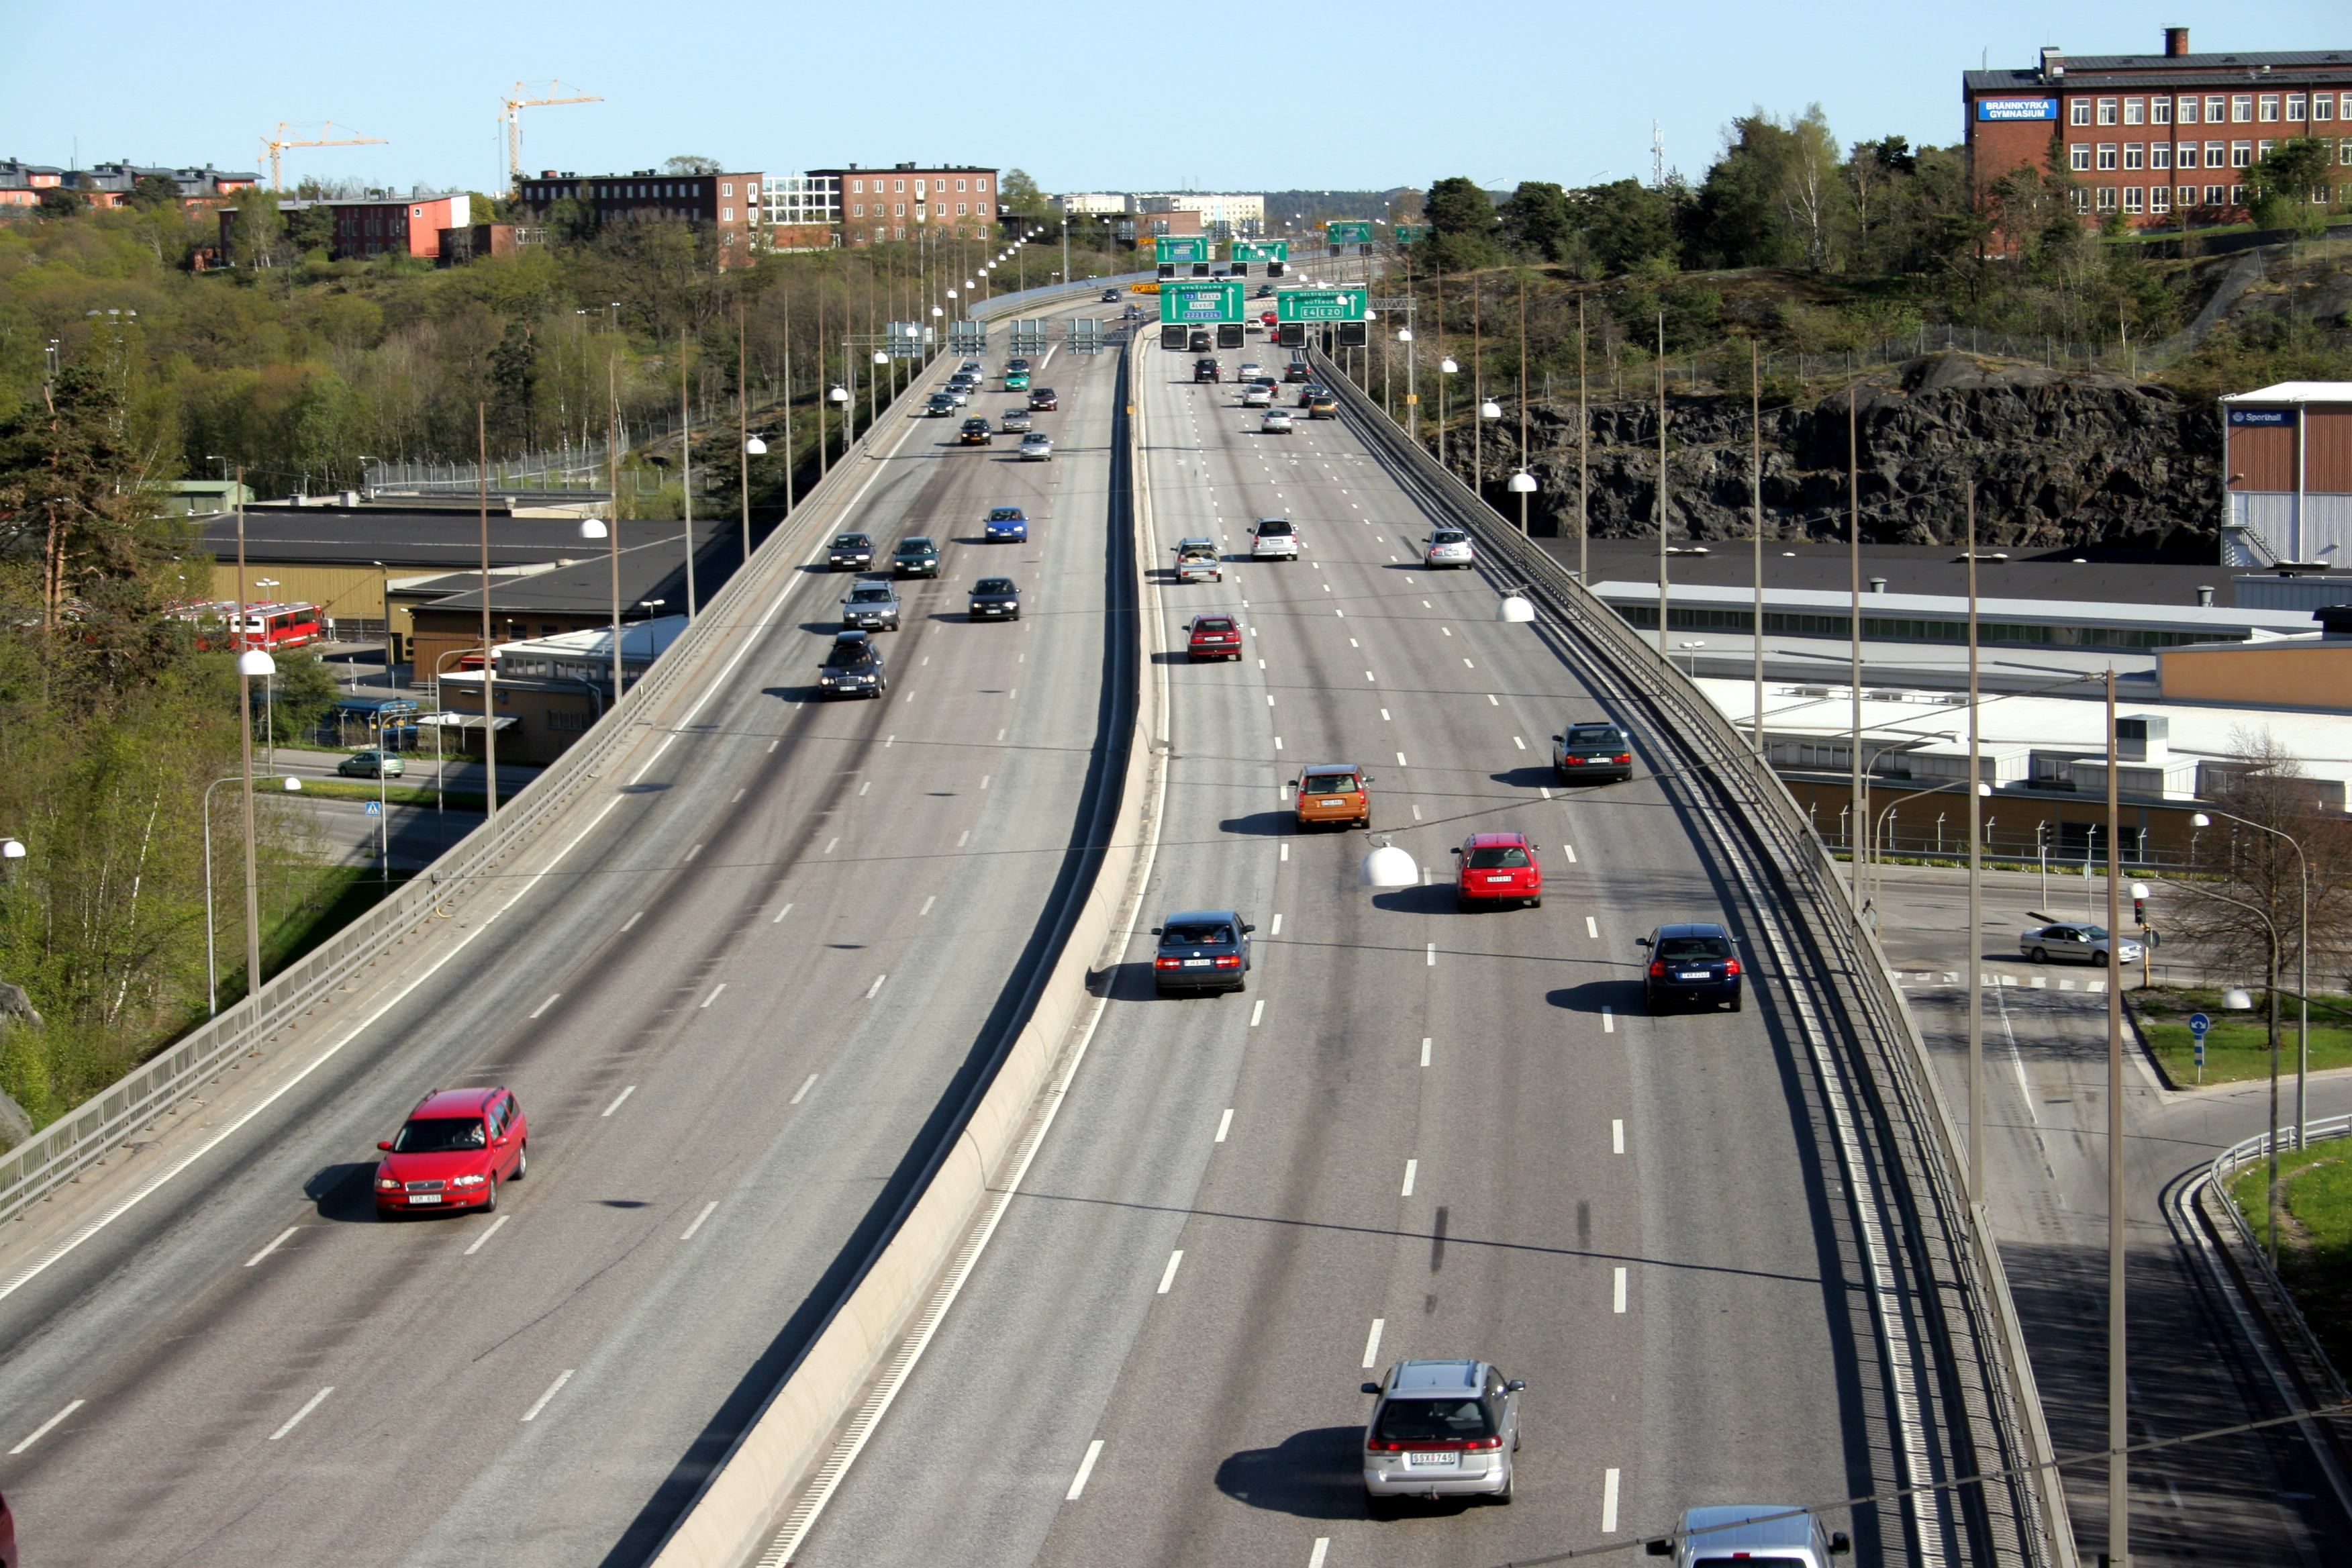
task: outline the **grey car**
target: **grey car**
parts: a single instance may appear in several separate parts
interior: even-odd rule
[[[827,565],[831,571],[865,571],[872,566],[875,553],[874,545],[870,536],[863,531],[850,531],[837,534],[827,548]]]
[[[879,576],[859,577],[842,602],[842,619],[844,626],[854,629],[899,631],[902,605],[889,578]]]
[[[1817,1516],[1791,1504],[1733,1504],[1690,1508],[1682,1514],[1675,1536],[1648,1540],[1643,1546],[1648,1556],[1675,1558],[1675,1568],[1692,1568],[1742,1561],[1787,1568],[1831,1568],[1830,1559],[1851,1552],[1850,1538],[1843,1532],[1827,1531]]]
[[[404,761],[399,753],[369,750],[357,752],[341,760],[337,765],[337,773],[345,776],[370,777],[401,777],[404,775]]]
[[[1256,929],[1231,910],[1183,911],[1170,915],[1151,933],[1159,939],[1153,961],[1154,994],[1162,997],[1177,994],[1244,991],[1251,963],[1250,935]]]
[[[1506,1379],[1495,1366],[1479,1359],[1410,1360],[1394,1364],[1382,1381],[1360,1385],[1376,1401],[1364,1430],[1362,1478],[1368,1499],[1376,1509],[1386,1500],[1414,1497],[1437,1498],[1486,1495],[1507,1505],[1514,1496],[1515,1456],[1520,1442],[1519,1400],[1525,1382]]]
[[[1000,431],[1005,434],[1027,434],[1034,428],[1032,416],[1024,406],[1005,412],[1000,418]]]
[[[1591,722],[1570,725],[1563,733],[1553,736],[1553,766],[1556,777],[1563,784],[1624,781],[1632,778],[1633,763],[1630,737],[1621,726],[1611,722]]]
[[[2021,931],[2019,943],[2021,952],[2036,963],[2047,963],[2055,959],[2089,963],[2101,968],[2110,964],[2110,937],[2107,929],[2099,925],[2061,921],[2039,925]],[[2144,957],[2141,942],[2126,937],[2116,945],[2121,963],[2137,963]]]

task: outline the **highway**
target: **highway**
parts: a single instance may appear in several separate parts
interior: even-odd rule
[[[568,1564],[641,1562],[791,1361],[917,1177],[941,1124],[1004,1033],[1078,859],[1071,847],[1102,773],[1113,689],[1104,626],[1132,580],[1107,522],[1117,363],[1055,353],[1038,378],[1061,391],[1050,465],[954,447],[954,422],[886,416],[846,519],[883,542],[923,531],[942,541],[942,579],[908,584],[905,630],[883,636],[893,683],[881,702],[819,704],[813,679],[847,579],[803,566],[781,595],[761,597],[740,664],[596,784],[479,941],[441,942],[435,962],[352,980],[383,1001],[352,1042],[306,1069],[299,1051],[256,1059],[9,1237],[0,1259],[0,1482],[37,1563]],[[530,1173],[485,1215],[377,1224],[369,1190],[376,1143],[432,1088],[510,1084],[531,1121]],[[982,573],[1013,574],[1029,595],[1019,624],[966,625],[962,593]],[[1010,502],[1034,520],[1028,545],[978,543],[982,511]],[[814,509],[795,552],[818,552],[831,531]],[[1019,399],[990,391],[973,407],[992,415]]]
[[[1259,929],[1249,993],[1220,1000],[1153,1001],[1148,934],[1134,935],[1100,1027],[1045,1144],[945,1322],[793,1561],[810,1568],[951,1559],[965,1565],[1472,1563],[1631,1540],[1698,1502],[1828,1500],[1943,1474],[1924,1324],[1873,1280],[1864,1256],[1892,1231],[1883,1186],[1849,1181],[1853,1104],[1797,1018],[1811,1003],[1768,939],[1757,884],[1724,856],[1698,796],[1655,773],[1665,747],[1641,734],[1635,782],[1571,793],[1552,785],[1546,745],[1564,722],[1623,713],[1588,684],[1553,631],[1495,622],[1498,586],[1484,571],[1430,574],[1417,562],[1426,522],[1344,421],[1266,437],[1236,404],[1233,368],[1288,356],[1254,339],[1216,385],[1192,384],[1190,355],[1139,350],[1143,490],[1157,557],[1146,605],[1167,647],[1195,612],[1236,611],[1250,632],[1243,661],[1190,666],[1170,654],[1171,782],[1143,926],[1173,909],[1234,906]],[[1401,1357],[1484,1356],[1528,1384],[1517,1501],[1368,1515],[1358,1478],[1365,1381]],[[1637,939],[1660,921],[1727,920],[1758,984],[1740,1014],[1647,1016]],[[1304,763],[1353,761],[1371,774],[1374,826],[1413,853],[1433,884],[1378,894],[1359,882],[1364,835],[1292,832],[1283,784]],[[1454,913],[1448,849],[1471,830],[1520,828],[1539,844],[1548,895],[1538,910]],[[1931,1501],[1915,1524],[1893,1509],[1834,1516],[1864,1564],[1974,1560],[1948,1505]],[[1173,585],[1163,567],[1178,537],[1206,533],[1242,557],[1252,518],[1291,517],[1308,547],[1297,563],[1231,561],[1223,584]]]

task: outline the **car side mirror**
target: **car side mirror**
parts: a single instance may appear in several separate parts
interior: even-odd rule
[[[1671,1538],[1651,1540],[1644,1542],[1644,1549],[1647,1555],[1663,1557],[1672,1555],[1674,1543]]]
[[[1515,1393],[1523,1392],[1527,1386],[1525,1380],[1511,1380],[1506,1383],[1505,1389],[1507,1393]]]
[[[1150,934],[1157,936],[1163,934],[1162,928],[1155,927],[1150,929]]]
[[[1556,743],[1564,743],[1564,736],[1560,734],[1554,734],[1549,738]]]
[[[390,1152],[393,1146],[390,1140],[379,1140],[376,1145],[380,1151]]]
[[[1851,1552],[1851,1541],[1845,1532],[1832,1532],[1830,1538],[1829,1552],[1833,1555],[1842,1555]]]
[[[501,1136],[493,1140],[493,1147],[504,1147],[508,1142],[508,1138]]]
[[[1254,933],[1257,928],[1253,924],[1245,922],[1241,927],[1244,935]]]
[[[1360,1384],[1360,1392],[1367,1394],[1377,1395],[1382,1392],[1381,1384],[1376,1382],[1366,1382]]]
[[[1457,847],[1449,850],[1449,853],[1456,857],[1462,856],[1463,850]]]
[[[1637,945],[1647,947],[1652,945],[1650,937],[1645,936],[1641,938],[1637,939]]]

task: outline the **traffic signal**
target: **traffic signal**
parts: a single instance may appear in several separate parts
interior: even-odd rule
[[[1185,350],[1188,341],[1188,329],[1181,323],[1167,323],[1162,325],[1160,343],[1162,348],[1181,352]]]
[[[1249,264],[1245,262],[1234,262],[1230,265],[1230,272],[1232,276],[1238,278],[1248,276]]]
[[[1244,343],[1244,329],[1241,323],[1229,322],[1217,324],[1215,333],[1216,346],[1221,349],[1243,347]]]
[[[1297,349],[1306,345],[1306,328],[1304,322],[1277,323],[1276,342],[1278,347]]]
[[[1266,277],[1271,278],[1279,278],[1285,275],[1285,264],[1280,261],[1274,261],[1266,264]]]
[[[1175,277],[1175,266],[1171,263],[1161,263],[1158,265],[1157,273],[1158,277],[1162,279],[1168,279]]]
[[[1368,341],[1367,323],[1360,321],[1343,321],[1338,324],[1338,344],[1342,347],[1366,347]]]

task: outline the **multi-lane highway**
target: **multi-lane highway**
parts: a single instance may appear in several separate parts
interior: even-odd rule
[[[1107,618],[1132,581],[1107,523],[1117,364],[1055,353],[1037,378],[1061,392],[1052,463],[954,447],[954,421],[887,417],[841,510],[806,510],[790,548],[819,556],[833,517],[878,538],[933,534],[947,557],[940,581],[909,583],[883,701],[819,703],[814,677],[847,579],[804,567],[756,603],[739,663],[598,784],[562,836],[580,834],[472,941],[398,987],[354,1040],[298,1079],[299,1052],[233,1076],[5,1243],[0,1279],[0,1478],[33,1560],[47,1564],[621,1563],[641,1561],[772,1386],[912,1184],[941,1123],[1003,1037],[1076,864],[1072,846],[1107,764]],[[384,1225],[372,1215],[373,1148],[429,1089],[505,1083],[530,1118],[530,1171],[489,1215]],[[1013,575],[1028,595],[1018,624],[966,624],[962,595],[982,573]],[[979,518],[992,504],[1021,504],[1034,520],[1027,545],[979,543]],[[148,1172],[194,1162],[126,1210]],[[992,390],[972,409],[992,415],[1021,400]]]
[[[1229,377],[1239,360],[1287,357],[1253,343],[1216,385],[1191,383],[1189,355],[1139,351],[1144,506],[1158,563],[1144,603],[1168,648],[1195,612],[1234,611],[1249,631],[1244,659],[1188,667],[1172,653],[1169,797],[1142,927],[1170,910],[1235,906],[1259,928],[1249,992],[1222,1000],[1153,1001],[1141,930],[1055,1126],[953,1309],[793,1560],[814,1565],[937,1561],[942,1542],[967,1565],[1487,1562],[1660,1531],[1692,1503],[1829,1500],[1940,1476],[1942,1412],[1917,1297],[1903,1289],[1885,1173],[1748,877],[1684,782],[1653,776],[1671,750],[1643,735],[1637,781],[1570,794],[1550,781],[1547,737],[1580,718],[1636,718],[1586,684],[1550,629],[1496,624],[1497,585],[1482,572],[1428,573],[1418,562],[1427,521],[1344,421],[1301,421],[1294,436],[1260,436]],[[1364,1382],[1401,1357],[1487,1357],[1528,1385],[1515,1504],[1423,1508],[1371,1519],[1358,1480]],[[1721,918],[1741,934],[1754,989],[1742,1014],[1647,1016],[1637,939],[1660,921]],[[1375,893],[1358,879],[1365,836],[1293,832],[1284,784],[1302,764],[1340,760],[1370,773],[1374,826],[1414,854],[1430,885]],[[1448,849],[1474,829],[1519,828],[1539,844],[1548,892],[1540,910],[1454,913]],[[1866,1563],[1961,1558],[1956,1508],[1936,1500],[1836,1517]],[[1177,538],[1213,537],[1232,557],[1222,585],[1168,581]],[[1246,562],[1253,518],[1292,518],[1307,545],[1297,563]]]

